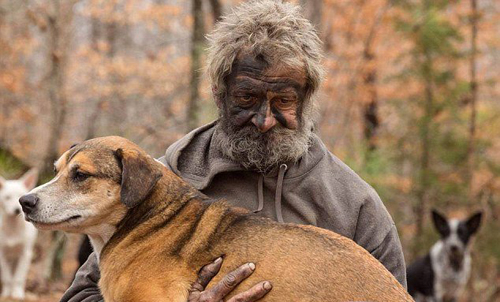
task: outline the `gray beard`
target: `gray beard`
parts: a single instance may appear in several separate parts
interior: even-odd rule
[[[229,122],[225,117],[221,117],[218,124],[217,133],[217,143],[222,153],[229,158],[241,164],[245,169],[255,170],[262,173],[268,173],[282,163],[295,163],[307,152],[311,144],[312,132],[312,124],[308,123],[296,130],[292,130],[284,127],[279,123],[265,133],[260,133],[255,125],[249,125],[242,127],[236,127]]]

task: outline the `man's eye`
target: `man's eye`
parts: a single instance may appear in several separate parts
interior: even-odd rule
[[[238,96],[238,101],[239,105],[246,106],[251,106],[255,104],[256,100],[257,99],[253,96],[249,95],[244,95],[239,97]]]
[[[91,176],[89,175],[79,171],[78,171],[74,173],[73,180],[74,180],[78,182],[84,181],[85,180]]]
[[[293,105],[294,104],[294,100],[290,99],[279,99],[275,101],[275,103],[278,107],[283,108],[287,108]]]

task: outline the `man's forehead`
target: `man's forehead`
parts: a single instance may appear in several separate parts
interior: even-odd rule
[[[263,56],[247,54],[240,54],[236,59],[233,65],[232,75],[237,79],[243,77],[260,77],[274,81],[281,82],[291,82],[303,87],[305,86],[307,77],[304,66],[300,66],[292,67],[280,62],[268,62]]]

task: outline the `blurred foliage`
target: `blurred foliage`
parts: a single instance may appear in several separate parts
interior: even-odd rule
[[[359,1],[324,0],[320,1],[290,0],[306,5],[307,17],[313,20],[324,43],[326,77],[317,96],[321,108],[316,129],[328,148],[351,167],[377,190],[397,224],[407,262],[426,252],[438,238],[430,219],[430,208],[436,208],[450,216],[463,217],[480,208],[486,215],[473,249],[474,276],[465,301],[491,301],[500,286],[500,89],[499,59],[500,1],[478,0],[479,13],[473,17],[470,0],[381,0]],[[95,136],[120,135],[133,140],[155,157],[161,156],[169,145],[184,135],[191,126],[188,116],[192,58],[190,53],[194,20],[190,1],[170,0],[79,0],[0,0],[0,143],[0,174],[16,178],[30,166],[50,166],[49,155],[51,147],[60,155],[73,144]],[[202,75],[196,105],[198,125],[212,121],[218,114],[206,76]],[[477,70],[477,99],[474,142],[475,148],[471,151],[471,61],[475,55]],[[212,29],[215,19],[208,1],[203,1],[205,35]],[[473,52],[471,46],[471,26],[473,19],[478,22],[477,52]],[[241,0],[219,1],[225,12]],[[56,132],[56,144],[50,147],[49,139]],[[40,180],[45,182],[54,175],[48,172]],[[198,57],[203,67],[206,60],[205,53]],[[373,130],[367,138],[366,128]]]

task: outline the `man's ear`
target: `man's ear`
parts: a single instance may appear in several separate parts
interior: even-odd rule
[[[478,212],[473,215],[466,221],[466,225],[470,234],[472,235],[472,234],[476,233],[479,228],[481,221],[482,216],[482,212]]]
[[[437,210],[432,210],[432,216],[433,222],[436,228],[440,234],[443,238],[448,236],[450,233],[450,228],[446,217],[438,212]]]
[[[120,162],[122,167],[121,188],[120,197],[123,204],[130,208],[135,207],[147,198],[162,175],[161,170],[159,169],[152,163],[153,159],[137,150],[123,150],[121,148],[115,151],[115,155]]]
[[[212,86],[212,94],[216,104],[218,108],[218,109],[222,109],[222,101],[219,96],[217,88],[214,86]]]
[[[25,187],[29,190],[30,190],[37,186],[36,185],[38,180],[38,177],[39,173],[37,168],[32,168],[23,175],[20,179],[23,183]]]

